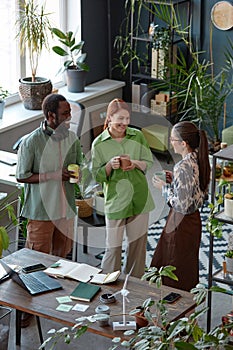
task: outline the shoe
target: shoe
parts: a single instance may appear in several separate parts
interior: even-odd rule
[[[20,322],[21,328],[25,328],[29,326],[33,317],[34,317],[34,315],[24,312],[22,312],[21,319],[21,324]]]

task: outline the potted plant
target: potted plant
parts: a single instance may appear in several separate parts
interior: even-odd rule
[[[149,321],[148,320],[151,306],[154,305],[154,300],[153,300],[150,298],[148,298],[139,306],[135,309],[130,312],[130,315],[134,315],[135,316],[135,320],[138,328],[144,327],[148,325]]]
[[[58,38],[62,46],[55,46],[51,49],[57,54],[63,57],[67,57],[67,59],[62,66],[58,72],[58,74],[61,73],[66,72],[66,79],[67,87],[69,92],[83,92],[85,87],[86,81],[86,75],[89,70],[89,66],[85,62],[87,54],[82,52],[84,44],[84,40],[77,43],[75,38],[76,34],[71,31],[64,32],[57,28],[50,28],[51,32]],[[64,48],[62,47],[66,47],[66,51]]]
[[[9,246],[10,242],[9,234],[13,228],[17,226],[18,225],[18,221],[16,215],[15,216],[15,211],[13,206],[16,201],[11,199],[15,193],[14,192],[8,195],[6,194],[2,194],[2,197],[0,203],[0,218],[1,222],[7,221],[5,225],[0,225],[0,259],[2,256],[3,250],[7,250]]]
[[[233,250],[227,250],[227,252],[225,254],[226,268],[227,272],[232,273],[233,273]]]
[[[104,216],[105,214],[105,208],[104,210],[105,203],[104,194],[102,190],[99,190],[94,193],[95,210],[98,215],[100,215]]]
[[[225,184],[226,191],[224,195],[224,214],[230,218],[233,218],[233,191],[231,189],[232,184],[228,181],[224,180],[221,181],[223,187]]]
[[[75,183],[74,185],[75,191],[75,199],[76,205],[78,208],[78,215],[80,218],[83,217],[87,217],[92,215],[93,211],[93,197],[94,189],[98,187],[99,186],[95,181],[92,176],[91,169],[91,163],[84,156],[82,164],[80,166],[81,175],[81,179],[79,183]]]
[[[5,99],[9,94],[8,90],[2,89],[4,88],[0,86],[0,119],[2,119],[4,109],[5,105]]]
[[[34,0],[21,1],[21,6],[16,23],[18,27],[18,33],[17,38],[19,38],[19,42],[21,49],[21,54],[24,55],[26,50],[28,50],[29,59],[31,70],[31,77],[20,78],[19,93],[26,109],[33,110],[41,110],[42,101],[46,96],[52,92],[52,84],[50,80],[46,78],[36,76],[38,66],[38,62],[42,51],[44,48],[49,50],[48,36],[50,25],[48,17],[50,14],[45,12],[45,5],[40,6],[34,3]]]

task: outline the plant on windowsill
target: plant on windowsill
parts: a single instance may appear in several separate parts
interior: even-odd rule
[[[33,0],[20,0],[20,9],[16,23],[18,30],[17,38],[19,39],[19,43],[21,50],[21,55],[24,56],[27,49],[31,70],[31,77],[20,78],[19,93],[26,109],[33,110],[41,110],[42,101],[46,96],[52,92],[52,84],[50,80],[43,77],[39,77],[36,75],[38,66],[39,59],[43,49],[49,50],[48,34],[50,34],[49,28],[51,26],[48,18],[50,14],[45,12],[45,5],[40,6]]]
[[[0,119],[2,119],[3,115],[4,108],[5,106],[5,101],[6,97],[10,96],[9,95],[9,94],[8,90],[2,89],[4,88],[0,86]]]
[[[57,28],[50,28],[51,32],[58,38],[62,46],[53,46],[52,49],[58,55],[63,57],[67,57],[67,59],[62,66],[58,72],[58,74],[65,72],[66,74],[66,79],[67,87],[69,92],[83,92],[85,87],[86,81],[86,75],[89,70],[89,66],[85,62],[87,54],[82,52],[83,47],[84,45],[84,41],[79,41],[81,42],[76,43],[76,33],[71,31],[63,32]],[[66,47],[66,51],[64,48],[62,47]]]

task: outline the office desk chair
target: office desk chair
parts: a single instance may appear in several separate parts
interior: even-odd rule
[[[82,134],[82,130],[84,121],[85,113],[85,109],[84,105],[78,102],[71,101],[67,101],[70,103],[71,109],[71,117],[70,130],[72,131],[80,138]]]

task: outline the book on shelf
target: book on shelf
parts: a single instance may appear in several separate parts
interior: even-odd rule
[[[97,286],[82,282],[80,282],[75,288],[71,294],[70,293],[70,298],[73,300],[87,301],[91,301],[101,288],[100,286]]]
[[[47,268],[44,272],[53,277],[68,278],[83,282],[87,282],[91,280],[95,275],[102,271],[102,269],[83,263],[79,263],[61,259],[54,264]]]

